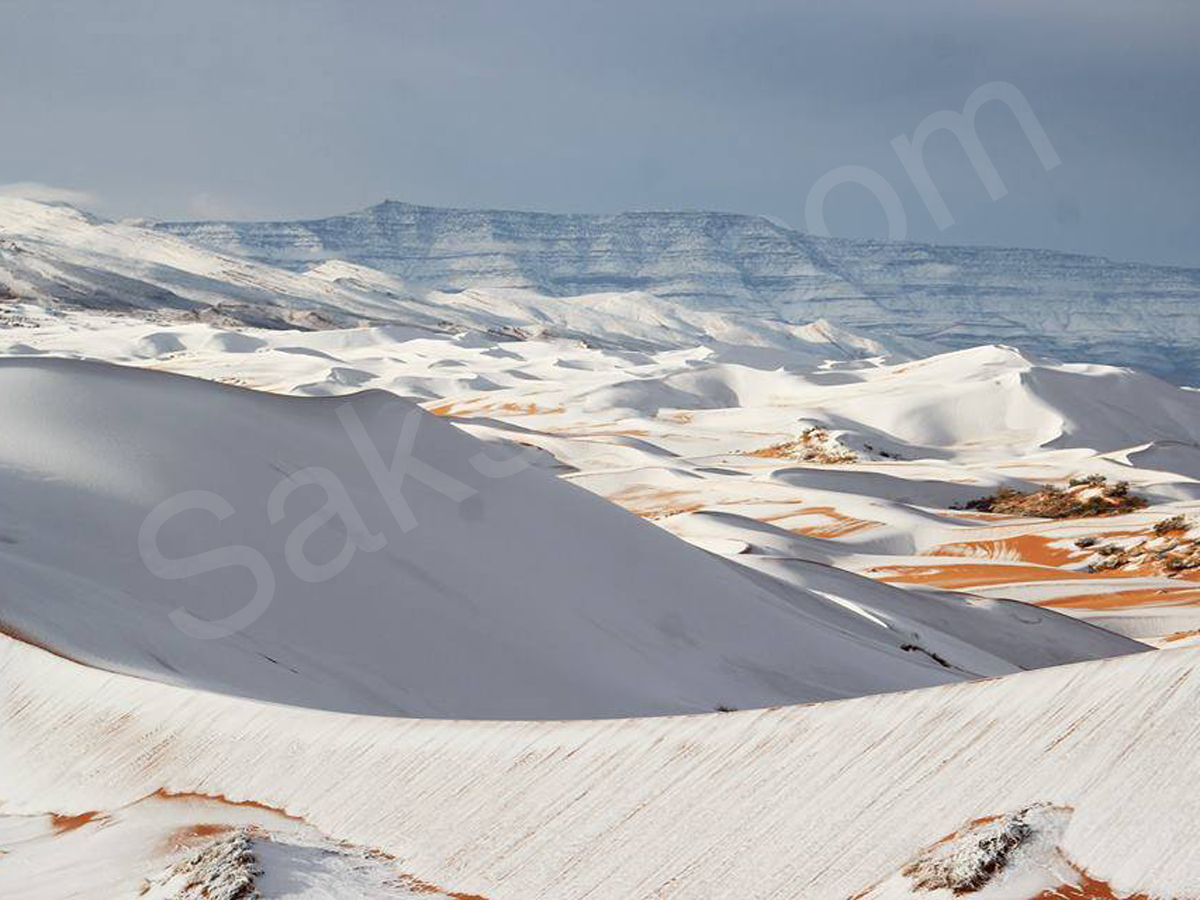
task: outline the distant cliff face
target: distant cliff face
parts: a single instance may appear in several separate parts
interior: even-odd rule
[[[658,212],[591,215],[440,209],[389,201],[357,213],[310,221],[160,223],[156,227],[213,249],[288,268],[302,269],[328,259],[342,259],[399,276],[414,290],[521,286],[560,297],[600,291],[643,290],[696,308],[765,312],[798,322],[826,317],[855,330],[933,339],[954,347],[1001,341],[1065,358],[1139,366],[1176,380],[1200,381],[1200,270],[1123,263],[1051,251],[943,246],[815,238],[760,217],[708,212]]]
[[[805,289],[837,290],[839,280],[809,237],[758,217],[718,213],[629,213],[605,216],[438,209],[389,201],[361,212],[314,221],[266,223],[166,223],[155,226],[205,246],[285,267],[302,268],[327,259],[342,259],[398,275],[415,288],[521,287],[564,297],[592,292],[641,290],[702,305],[723,307],[772,302]]]

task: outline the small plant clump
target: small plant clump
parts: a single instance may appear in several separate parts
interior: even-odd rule
[[[144,883],[142,890],[143,895],[154,888],[178,900],[258,900],[261,896],[255,885],[256,878],[263,873],[254,852],[253,840],[249,830],[243,829],[212,842],[178,862],[157,881]]]
[[[1153,529],[1156,536],[1164,536],[1176,532],[1186,532],[1189,528],[1189,523],[1186,517],[1182,515],[1176,515],[1158,522]]]
[[[797,439],[783,442],[758,450],[747,453],[748,456],[771,458],[787,458],[821,464],[843,464],[856,462],[858,458],[854,452],[841,444],[821,426],[812,426],[805,429]]]
[[[1039,833],[1034,823],[1043,815],[1043,807],[1036,805],[1012,814],[976,823],[934,846],[901,870],[903,875],[912,880],[913,889],[924,891],[945,890],[956,896],[977,892],[1005,869],[1014,853]]]
[[[1094,572],[1108,572],[1120,570],[1136,570],[1174,576],[1200,569],[1200,538],[1188,537],[1189,523],[1183,516],[1176,516],[1161,521],[1153,528],[1153,536],[1135,542],[1109,543],[1095,547],[1093,557],[1089,560],[1088,569]]]
[[[1022,492],[1009,488],[1001,488],[995,495],[968,502],[965,508],[983,512],[1041,518],[1060,519],[1115,515],[1131,512],[1148,506],[1146,500],[1131,493],[1127,482],[1108,483],[1104,476],[1093,476],[1071,480],[1067,489],[1051,485],[1032,492]]]

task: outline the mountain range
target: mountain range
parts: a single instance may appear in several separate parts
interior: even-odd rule
[[[1186,383],[1200,378],[1200,270],[1142,264],[1047,250],[957,246],[812,236],[766,217],[717,212],[630,212],[608,216],[491,210],[447,209],[387,201],[361,211],[315,220],[283,222],[154,222],[154,228],[216,251],[299,272],[328,260],[341,260],[388,273],[414,291],[517,288],[551,296],[640,291],[695,309],[769,316],[796,323],[825,318],[869,335],[903,335],[961,348],[1000,341],[1064,359],[1135,366]]]

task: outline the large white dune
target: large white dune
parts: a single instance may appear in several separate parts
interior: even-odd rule
[[[277,701],[354,711],[471,718],[559,718],[697,711],[819,700],[915,687],[1142,649],[1138,644],[1046,612],[1027,622],[963,607],[964,622],[996,621],[974,644],[961,638],[973,628],[898,627],[845,606],[845,602],[736,567],[532,466],[509,474],[493,471],[504,453],[381,391],[340,398],[287,398],[156,372],[51,358],[0,361],[0,412],[7,434],[0,448],[3,620],[9,628],[71,657],[119,671]],[[461,494],[411,472],[384,494],[363,461],[375,452],[389,466],[409,416],[415,429],[412,456],[454,480]],[[180,608],[202,622],[240,616],[268,577],[274,580],[273,600],[261,615],[223,638],[199,639],[177,622]],[[143,534],[150,513],[172,498],[200,490],[223,499],[225,510],[168,507],[152,540],[150,565]],[[306,474],[316,469],[335,475],[357,515],[322,515],[330,493]],[[1056,653],[1023,655],[1017,642],[995,639],[1015,629],[1057,634]],[[216,551],[235,555],[182,576],[165,563]],[[363,428],[366,458],[346,428],[351,419]],[[399,504],[413,515],[404,525],[389,504]],[[282,482],[293,485],[284,500],[270,501]]]

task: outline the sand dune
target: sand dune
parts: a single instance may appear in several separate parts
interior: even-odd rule
[[[1199,777],[1196,650],[1161,651],[918,691],[764,711],[567,723],[461,722],[350,716],[231,698],[94,671],[7,639],[0,643],[0,703],[8,724],[0,749],[0,787],[9,817],[56,809],[62,816],[126,808],[159,791],[255,800],[358,847],[376,848],[396,857],[404,871],[455,892],[491,898],[632,897],[851,897],[895,875],[928,846],[979,818],[1009,815],[1038,803],[1069,810],[1051,836],[1055,852],[1119,896],[1190,897],[1200,888],[1200,869],[1191,848],[1200,814],[1196,792],[1186,788]],[[1063,881],[1061,868],[1032,853],[1019,856],[982,898],[1031,898]],[[70,855],[43,857],[45,879],[72,868]],[[22,883],[23,869],[0,862],[0,886]],[[907,884],[905,896],[941,897]],[[202,810],[191,821],[211,821]]]
[[[1138,644],[1062,619],[1053,622],[1061,650],[1050,659],[1022,654],[1019,640],[998,652],[986,628],[977,647],[960,627],[952,639],[931,619],[918,628],[868,620],[823,597],[734,567],[532,466],[500,478],[471,461],[489,448],[442,421],[376,391],[343,399],[289,399],[163,374],[74,361],[24,359],[0,362],[0,414],[14,433],[0,452],[5,498],[3,557],[8,578],[3,620],[11,630],[72,659],[181,684],[290,703],[353,711],[470,718],[569,718],[766,706],[916,687],[1141,649]],[[344,421],[348,409],[385,461],[398,444],[407,414],[417,416],[413,457],[431,463],[463,493],[448,497],[440,484],[406,476],[391,501],[377,489]],[[167,499],[203,492],[224,502],[193,500],[164,514],[150,544],[160,562],[147,564],[146,521]],[[332,477],[353,506],[350,516],[327,512],[335,494],[319,473]],[[195,639],[209,621],[232,623],[219,641]],[[268,582],[274,588],[270,605],[243,624]],[[411,512],[411,529],[396,518],[395,502]],[[205,563],[199,553],[227,555]],[[180,559],[189,571],[169,570]]]

